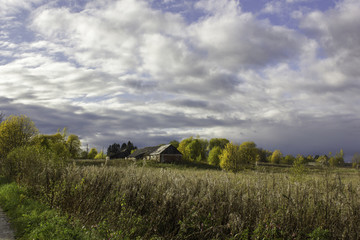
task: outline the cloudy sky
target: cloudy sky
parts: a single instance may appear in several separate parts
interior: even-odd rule
[[[252,140],[260,147],[271,150],[280,149],[284,154],[320,154],[339,151],[342,147],[348,158],[360,150],[360,0],[124,0],[0,0],[0,110],[7,115],[16,114],[25,114],[31,118],[42,133],[55,133],[58,128],[67,127],[69,132],[80,136],[83,144],[103,148],[115,142],[133,141],[139,147],[158,144],[198,135],[203,138],[224,137],[237,143]]]

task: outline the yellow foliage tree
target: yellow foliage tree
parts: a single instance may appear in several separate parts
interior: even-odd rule
[[[4,120],[0,125],[0,158],[6,157],[8,153],[14,149],[14,148],[23,146],[29,143],[34,136],[38,134],[38,130],[33,122],[27,116],[23,115],[19,116],[11,115]]]
[[[275,150],[272,154],[271,159],[271,163],[277,164],[280,163],[283,157],[283,156],[280,150]]]
[[[220,167],[223,169],[230,171],[237,171],[241,169],[242,168],[239,156],[239,147],[232,143],[228,143],[223,150],[220,156],[219,155],[220,163]]]

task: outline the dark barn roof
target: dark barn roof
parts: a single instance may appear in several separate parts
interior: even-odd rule
[[[182,155],[175,147],[170,144],[165,145],[153,147],[147,147],[140,149],[137,150],[128,156],[130,158],[137,158],[135,159],[143,158],[147,156],[151,156],[163,154],[177,154]]]

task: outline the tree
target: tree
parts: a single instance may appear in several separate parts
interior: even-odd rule
[[[189,160],[187,155],[186,154],[185,150],[188,144],[192,142],[193,138],[194,137],[188,137],[190,138],[183,139],[179,144],[178,150],[183,154],[183,158],[187,160]]]
[[[203,139],[190,137],[181,141],[179,145],[178,150],[183,154],[183,158],[186,160],[191,161],[201,161],[206,160],[206,151],[208,144],[207,140]]]
[[[360,155],[359,153],[355,153],[352,158],[352,165],[353,167],[358,169],[360,166]]]
[[[332,167],[336,167],[344,165],[345,161],[344,163],[344,154],[342,149],[341,148],[339,152],[334,155],[336,156],[331,156],[331,155],[330,153],[329,165]]]
[[[209,153],[208,159],[208,163],[211,165],[215,166],[219,166],[220,162],[220,158],[219,157],[221,154],[222,150],[220,146],[217,146],[213,147]]]
[[[130,155],[133,150],[137,149],[137,147],[133,145],[134,144],[130,141],[129,140],[127,144],[125,143],[124,142],[121,146],[121,148],[119,143],[115,143],[109,146],[107,150],[107,155],[108,157],[109,155],[110,159],[120,158],[124,158]]]
[[[180,147],[179,146],[179,142],[177,140],[174,140],[170,141],[169,145],[170,144],[176,148]]]
[[[232,171],[239,171],[241,168],[241,163],[239,157],[239,149],[236,145],[232,143],[228,143],[225,147],[220,156],[219,155],[220,163],[220,167],[225,170]]]
[[[104,151],[101,151],[97,154],[96,155],[94,158],[95,159],[105,159],[106,157],[106,155],[102,152]]]
[[[80,159],[88,159],[88,152],[86,150],[82,150],[84,151],[81,151],[80,155]]]
[[[243,142],[239,147],[239,155],[240,161],[242,165],[247,165],[251,163],[255,163],[257,159],[258,154],[258,150],[255,143],[251,141],[247,142]]]
[[[258,161],[261,162],[268,162],[268,159],[270,159],[272,154],[272,152],[268,150],[265,150],[261,148],[259,149],[258,150]]]
[[[271,163],[277,164],[280,163],[281,160],[283,156],[280,150],[275,150],[272,154],[271,159]]]
[[[65,141],[65,135],[64,135],[59,132],[56,132],[58,133],[52,135],[48,135],[40,134],[31,139],[31,145],[36,146],[38,149],[43,148],[49,151],[54,153],[60,159],[62,159],[62,161],[67,161],[71,156],[69,149]]]
[[[319,156],[316,160],[316,162],[320,164],[321,166],[325,167],[329,166],[329,159],[327,155],[321,155],[323,156]]]
[[[300,178],[306,171],[306,166],[305,168],[306,160],[303,156],[299,154],[295,159],[292,167],[291,170],[292,173],[295,178]]]
[[[80,156],[81,150],[81,143],[79,137],[76,135],[72,134],[70,135],[69,135],[67,140],[66,143],[67,147],[68,147],[70,154],[71,157],[74,158],[78,158]]]
[[[285,164],[293,165],[292,164],[294,163],[295,159],[296,158],[292,155],[286,155],[280,162],[280,163]]]
[[[121,145],[117,143],[113,143],[111,146],[110,144],[107,150],[107,156],[111,157],[109,158],[112,159],[116,158],[118,157],[122,150],[120,146]],[[126,146],[123,148],[126,149]]]
[[[229,142],[230,141],[224,138],[212,138],[209,143],[209,148],[210,150],[217,146],[221,148],[222,149],[226,148],[225,147]]]
[[[89,153],[88,154],[88,158],[90,159],[94,159],[95,157],[98,153],[97,149],[95,148],[91,148]]]
[[[8,153],[12,150],[17,147],[23,146],[29,143],[32,138],[37,134],[38,134],[38,130],[33,122],[25,115],[17,116],[12,115],[8,117],[7,116],[6,120],[2,121],[0,125],[0,158],[6,157]]]
[[[201,142],[197,139],[193,139],[193,141],[192,141],[186,146],[185,153],[187,157],[190,161],[195,161],[199,159],[203,159],[202,158],[202,147]],[[200,155],[200,158],[199,157]]]

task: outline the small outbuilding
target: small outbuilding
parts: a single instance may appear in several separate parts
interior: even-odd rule
[[[130,158],[135,159],[139,159],[154,160],[163,163],[167,163],[180,162],[182,159],[182,154],[175,147],[170,144],[166,144],[168,145],[164,145],[155,147],[148,147],[141,149],[139,149],[134,152],[127,157]]]

